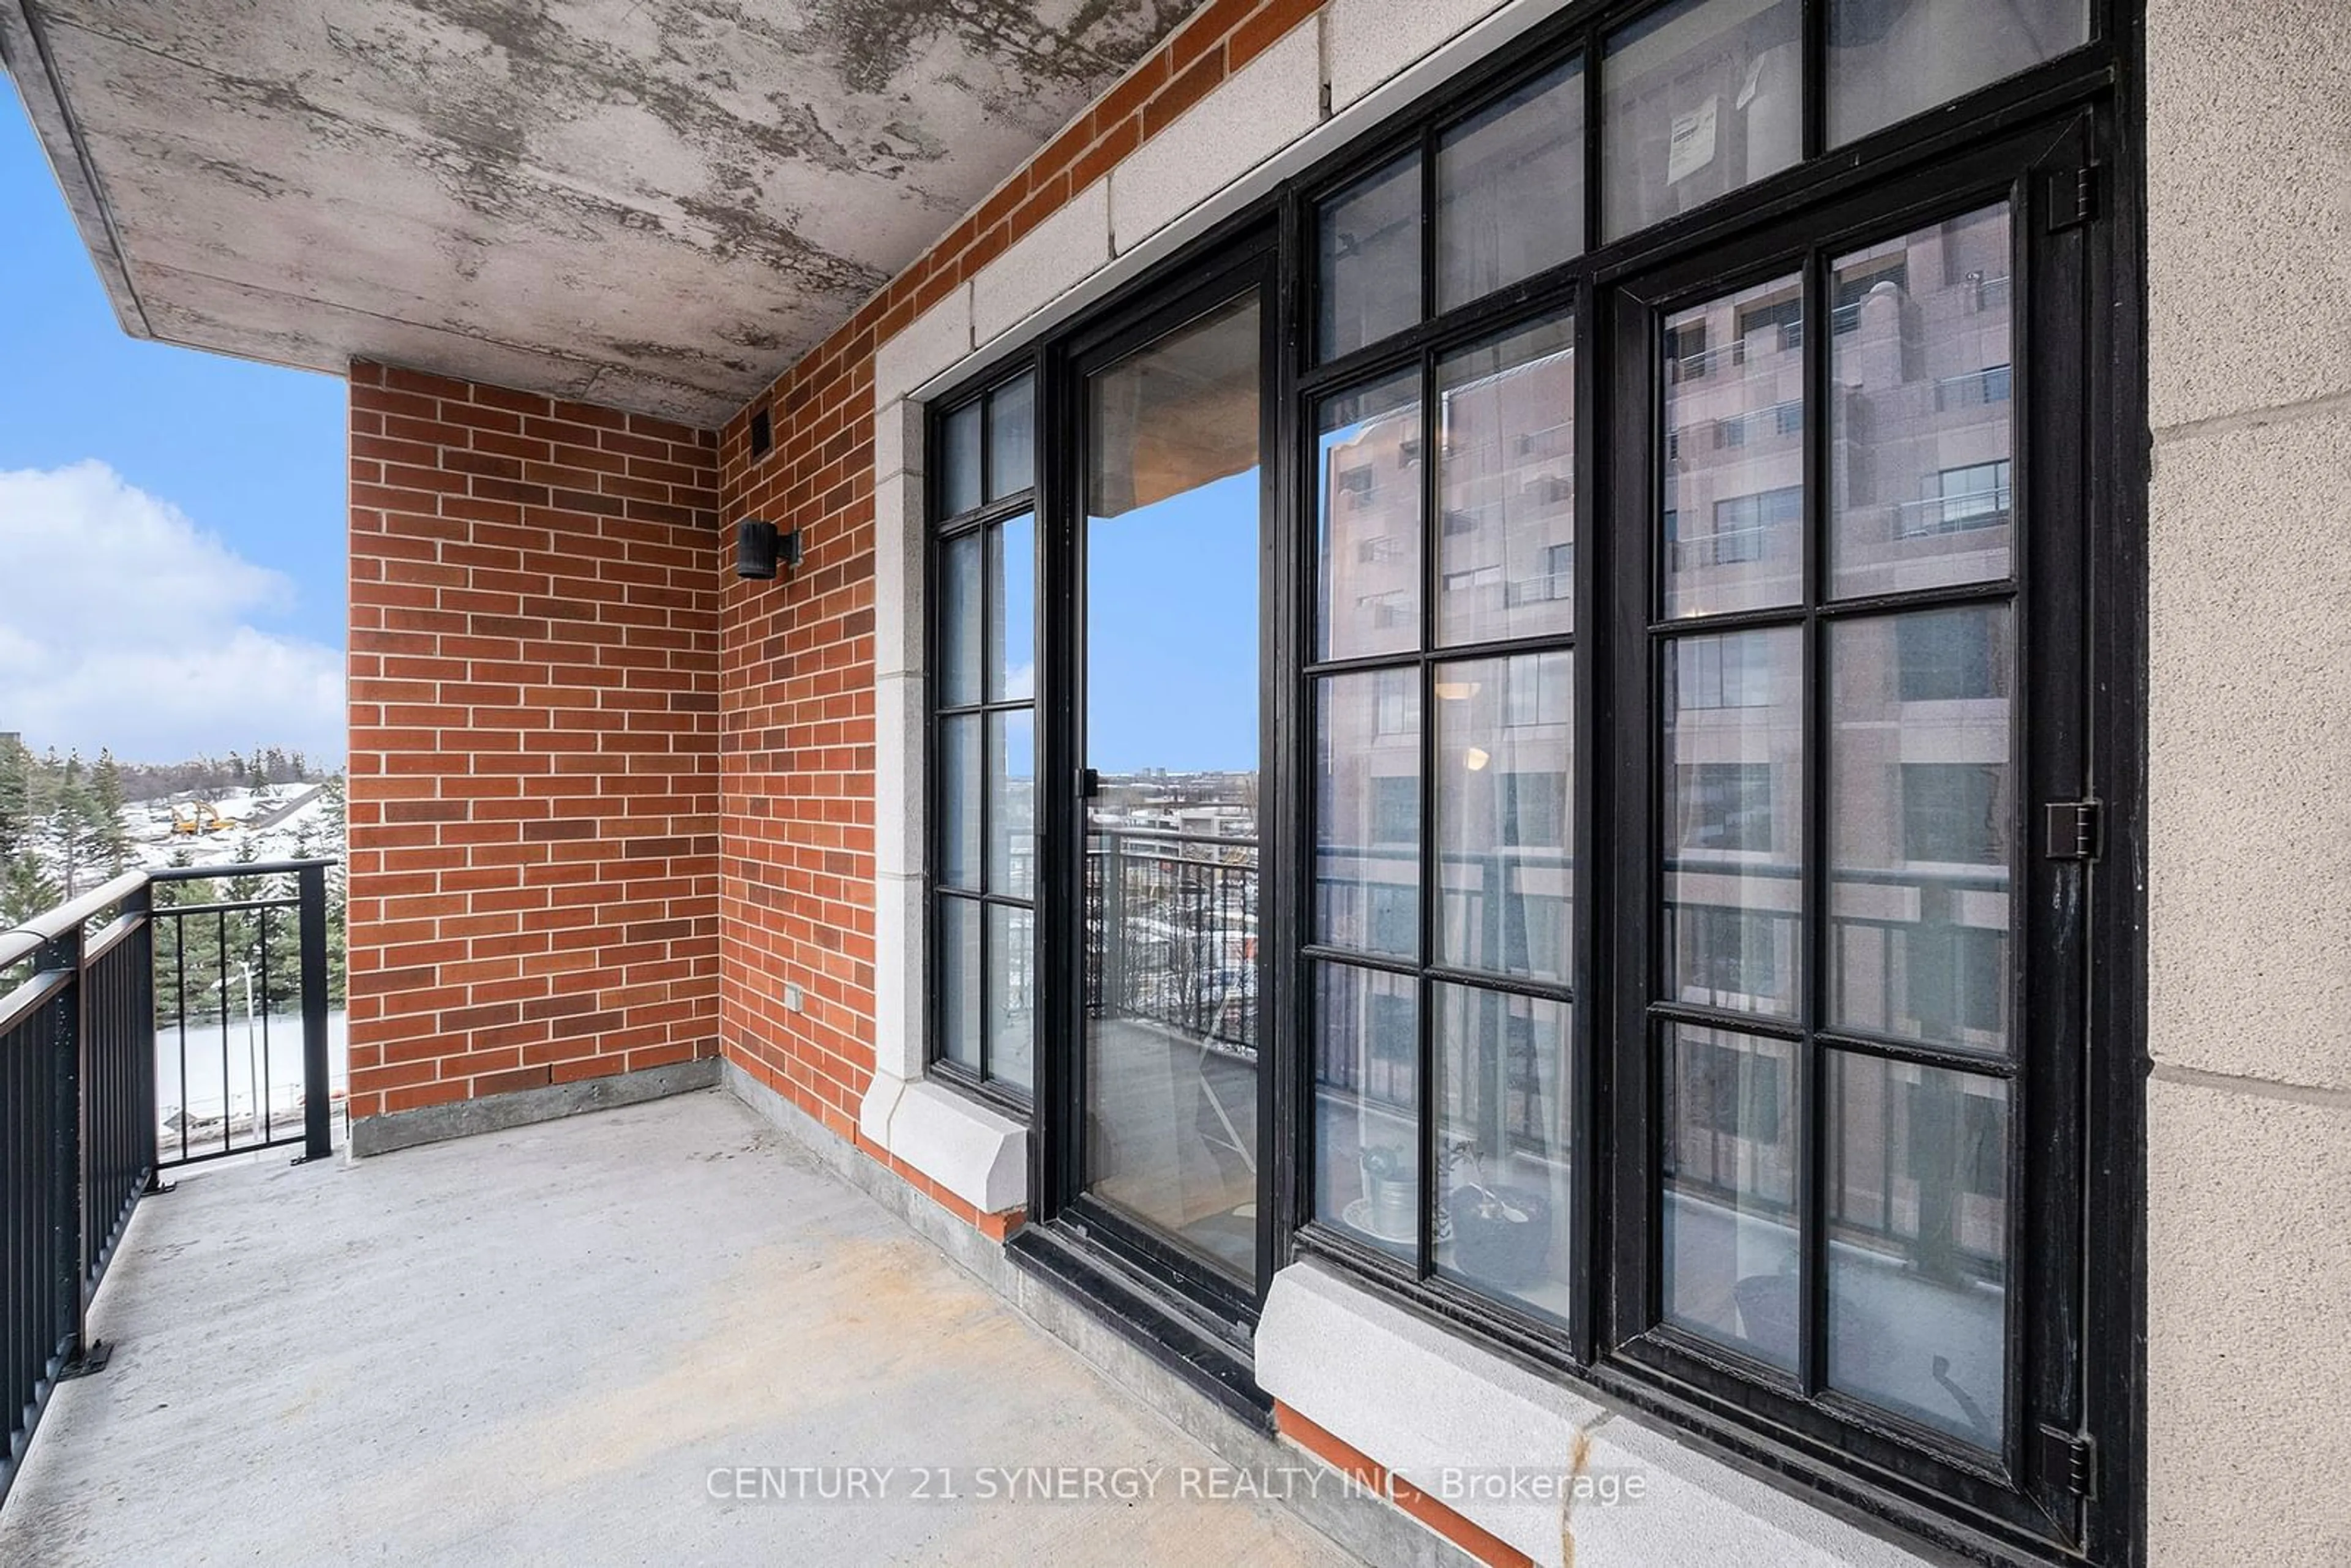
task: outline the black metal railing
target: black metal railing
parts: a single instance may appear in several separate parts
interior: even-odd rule
[[[159,1166],[162,1168],[300,1142],[322,1151],[331,1144],[332,1103],[329,1090],[325,872],[331,862],[174,868],[152,873],[160,886],[152,912],[155,963],[152,992],[159,1084],[154,1103],[162,1118]],[[229,883],[225,895],[180,903],[172,894],[199,881]],[[287,1025],[299,1025],[299,1077],[279,1074],[288,1061],[284,1037]]]
[[[1254,1051],[1258,1042],[1257,942],[1259,878],[1256,841],[1193,833],[1123,829],[1091,832],[1086,860],[1084,894],[1088,960],[1083,968],[1088,1016],[1141,1019],[1238,1051]]]
[[[325,873],[330,860],[130,873],[18,928],[0,936],[0,1498],[5,1498],[51,1393],[61,1380],[104,1365],[104,1349],[86,1338],[87,1311],[141,1196],[159,1191],[158,1172],[166,1166],[296,1139],[267,1135],[227,1148],[163,1152],[159,1086],[158,932],[174,922],[225,912],[214,906],[170,904],[158,893],[195,880],[292,877],[292,895],[232,899],[231,906],[291,910],[297,945],[289,994],[298,994],[304,1037],[300,1138],[308,1159],[330,1152]],[[187,988],[180,986],[172,1009],[185,1046]],[[184,955],[184,934],[174,926],[172,939]]]

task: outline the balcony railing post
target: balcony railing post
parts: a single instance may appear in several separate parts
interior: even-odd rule
[[[329,1005],[325,865],[308,865],[298,872],[298,912],[304,1051],[305,1160],[323,1158],[331,1153],[331,1107],[327,1031]]]
[[[156,1054],[153,883],[145,882],[121,904],[122,915],[138,920],[128,970],[131,996],[125,1005],[124,1025],[136,1043],[130,1062],[134,1086],[129,1101],[137,1117],[133,1148],[138,1166],[138,1186],[141,1191],[156,1191],[160,1158]]]
[[[81,925],[74,924],[49,939],[39,955],[38,968],[71,977],[49,1003],[50,1173],[47,1223],[52,1250],[49,1260],[57,1343],[48,1347],[57,1353],[60,1370],[79,1358],[85,1344],[83,1170],[85,1106],[80,1091],[83,1017],[88,991]]]

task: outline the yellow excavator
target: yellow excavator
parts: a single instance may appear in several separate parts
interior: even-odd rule
[[[237,825],[235,820],[224,816],[212,802],[200,801],[195,803],[184,812],[178,807],[173,807],[174,818],[172,831],[179,835],[193,835],[225,832]]]

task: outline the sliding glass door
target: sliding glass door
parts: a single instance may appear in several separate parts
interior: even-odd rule
[[[1262,383],[1264,304],[1257,286],[1142,329],[1076,378],[1082,429],[1079,749],[1083,802],[1080,894],[1081,1190],[1154,1246],[1254,1294],[1259,1256],[1261,1034],[1260,634],[1265,527]]]

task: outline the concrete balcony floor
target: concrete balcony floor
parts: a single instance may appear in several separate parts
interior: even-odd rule
[[[1179,1497],[1170,1479],[1154,1502],[717,1500],[710,1493],[714,1468],[896,1466],[893,1495],[911,1491],[908,1467],[1143,1466],[1176,1473],[1213,1457],[1009,1308],[869,1197],[846,1186],[727,1094],[714,1091],[346,1164],[290,1168],[282,1159],[183,1173],[178,1191],[144,1201],[94,1306],[92,1331],[116,1346],[108,1370],[59,1389],[0,1520],[0,1562],[60,1567],[235,1563],[1336,1563],[1348,1559],[1275,1501]]]

